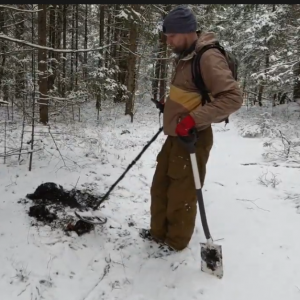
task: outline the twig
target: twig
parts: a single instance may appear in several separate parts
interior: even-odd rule
[[[7,142],[6,140],[7,138],[7,123],[5,119],[5,126],[4,141],[4,164],[6,163],[6,159],[7,145],[6,146]]]
[[[49,125],[48,130],[49,128],[49,133],[55,145],[56,149],[58,152],[60,156],[63,161],[65,167],[67,166],[63,157],[60,151],[54,138],[51,132],[51,129]]]
[[[31,284],[29,282],[25,287],[17,296],[19,296],[26,291],[27,287]]]
[[[124,263],[122,251],[120,251],[120,254],[123,268],[125,276],[127,282],[130,283],[129,279],[127,277],[126,271],[125,267],[126,267]]]
[[[223,238],[218,238],[220,239],[216,239],[213,241],[220,241],[225,239]]]
[[[51,264],[50,263],[52,262],[53,258],[53,256],[50,256],[50,258],[47,264],[47,268],[49,268],[49,281],[51,281],[51,274],[50,276],[51,268]]]
[[[88,297],[95,289],[100,283],[108,273],[110,269],[110,264],[107,264],[104,269],[103,275],[102,275],[97,283],[89,292],[82,300],[86,300]]]
[[[250,165],[259,165],[256,163],[242,163],[241,165],[247,166]]]
[[[80,176],[79,176],[76,183],[74,187],[74,191],[75,190],[80,178]]]
[[[254,204],[257,208],[262,210],[265,211],[269,212],[271,211],[262,208],[257,205],[254,201],[258,200],[257,199],[253,200],[243,199],[237,199],[235,200],[241,201],[250,202]]]
[[[267,187],[270,185],[274,188],[276,188],[276,187],[281,181],[277,179],[275,174],[271,173],[272,178],[270,179],[267,178],[268,171],[267,171],[264,173],[257,179],[259,183]]]
[[[280,129],[279,132],[281,137],[282,143],[284,147],[285,157],[288,158],[290,153],[291,145],[292,144],[291,141],[290,141],[285,137],[281,131]],[[284,142],[285,140],[288,145],[289,146],[285,147],[285,144]]]
[[[224,186],[224,184],[217,182],[213,182],[221,186]]]
[[[23,120],[22,125],[21,140],[20,150],[18,160],[19,162],[21,159],[22,150],[23,146],[24,138],[24,133],[25,125],[26,121],[24,111],[25,113],[25,106],[24,101],[22,102],[23,106]]]

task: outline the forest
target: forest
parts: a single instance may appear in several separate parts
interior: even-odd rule
[[[93,101],[96,109],[100,115],[103,102],[124,103],[124,113],[133,119],[136,99],[150,93],[153,99],[162,99],[168,91],[168,82],[173,70],[172,55],[166,44],[166,39],[161,30],[161,24],[164,17],[175,5],[145,5],[135,4],[131,5],[117,4],[112,5],[66,4],[58,5],[41,4],[37,5],[22,4],[18,5],[0,5],[0,61],[0,91],[2,100],[11,103],[11,109],[24,110],[28,118],[34,118],[46,125],[53,115],[67,110],[80,117],[80,105],[87,101]],[[238,79],[244,95],[244,103],[249,106],[256,105],[262,106],[266,102],[271,102],[274,106],[296,100],[300,98],[299,67],[299,27],[300,7],[297,3],[293,5],[275,4],[270,5],[246,4],[220,5],[207,4],[203,5],[191,5],[196,14],[200,30],[216,32],[222,45],[236,56],[239,62]]]
[[[243,96],[242,106],[229,116],[229,123],[214,123],[206,129],[209,134],[197,140],[198,154],[185,152],[177,144],[177,139],[164,133],[163,116],[153,102],[167,99],[175,69],[175,56],[162,31],[163,20],[177,4],[0,4],[0,221],[0,279],[1,300],[191,300],[299,300],[300,288],[299,250],[300,206],[300,4],[189,4],[196,16],[199,32],[215,32],[220,44],[238,60],[237,81]],[[207,226],[222,259],[222,276],[214,277],[202,270],[202,260],[211,258],[202,251],[203,245],[208,247]],[[157,201],[156,224],[162,237],[156,240],[139,234],[148,231],[152,224],[153,201]],[[186,249],[165,253],[166,238],[173,231],[173,240],[189,242]],[[205,176],[204,186],[199,184],[194,166],[201,159],[199,173]],[[202,223],[204,206],[207,217],[207,224]],[[194,182],[196,189],[195,198],[192,189]],[[191,239],[186,236],[187,232],[193,233]]]

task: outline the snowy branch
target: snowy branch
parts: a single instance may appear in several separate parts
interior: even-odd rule
[[[19,9],[15,7],[6,5],[0,5],[0,8],[5,8],[14,10],[22,12],[26,12],[35,13],[39,11],[42,11],[40,10],[27,10]]]
[[[29,46],[33,48],[40,49],[42,49],[54,52],[63,53],[70,53],[87,52],[98,51],[107,48],[116,43],[111,43],[111,44],[100,47],[88,49],[77,49],[79,50],[71,49],[57,49],[49,47],[42,46],[28,42],[26,41],[13,38],[10,37],[4,34],[0,34],[0,39],[2,39],[7,40],[12,42],[21,44]]]

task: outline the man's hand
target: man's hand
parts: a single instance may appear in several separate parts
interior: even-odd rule
[[[176,128],[175,131],[177,135],[182,136],[188,136],[191,129],[195,127],[195,124],[196,126],[194,119],[190,116],[192,115],[188,115],[178,123]]]

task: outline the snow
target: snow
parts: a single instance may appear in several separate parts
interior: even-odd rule
[[[101,215],[108,217],[107,224],[95,227],[95,231],[79,236],[75,233],[69,236],[59,229],[31,226],[32,219],[27,214],[31,201],[24,205],[17,202],[43,182],[56,182],[68,189],[73,187],[90,189],[99,194],[104,194],[159,129],[157,111],[149,99],[137,103],[137,111],[133,124],[128,116],[123,115],[124,107],[104,107],[98,123],[94,104],[82,108],[81,122],[68,123],[68,118],[62,123],[51,124],[52,132],[62,157],[58,153],[52,139],[42,127],[37,127],[37,132],[46,132],[43,136],[38,134],[39,142],[36,148],[43,147],[43,151],[35,152],[32,172],[28,171],[29,158],[23,154],[23,160],[19,165],[14,157],[8,157],[1,168],[0,245],[1,258],[0,281],[1,299],[20,300],[34,299],[61,300],[67,299],[80,300],[120,299],[125,300],[217,299],[262,300],[299,300],[300,294],[299,245],[300,212],[299,161],[295,143],[293,157],[262,156],[269,150],[263,145],[268,141],[280,149],[281,138],[278,134],[278,128],[290,139],[297,140],[297,131],[292,128],[299,128],[299,113],[296,104],[290,109],[284,105],[272,109],[244,108],[231,118],[229,125],[217,124],[213,126],[215,136],[203,192],[209,227],[215,242],[223,247],[224,276],[221,280],[200,271],[200,243],[205,241],[199,215],[192,240],[188,248],[183,251],[164,258],[152,258],[153,249],[138,237],[138,228],[148,226],[150,200],[149,191],[155,167],[155,158],[165,138],[162,133],[119,184],[101,211]],[[8,123],[8,146],[19,145],[21,121]],[[255,126],[258,133],[249,137],[245,132]],[[25,145],[30,139],[30,133],[26,132]],[[272,186],[274,176],[278,179]],[[1,108],[3,114],[7,108]],[[3,150],[3,138],[0,146]]]

